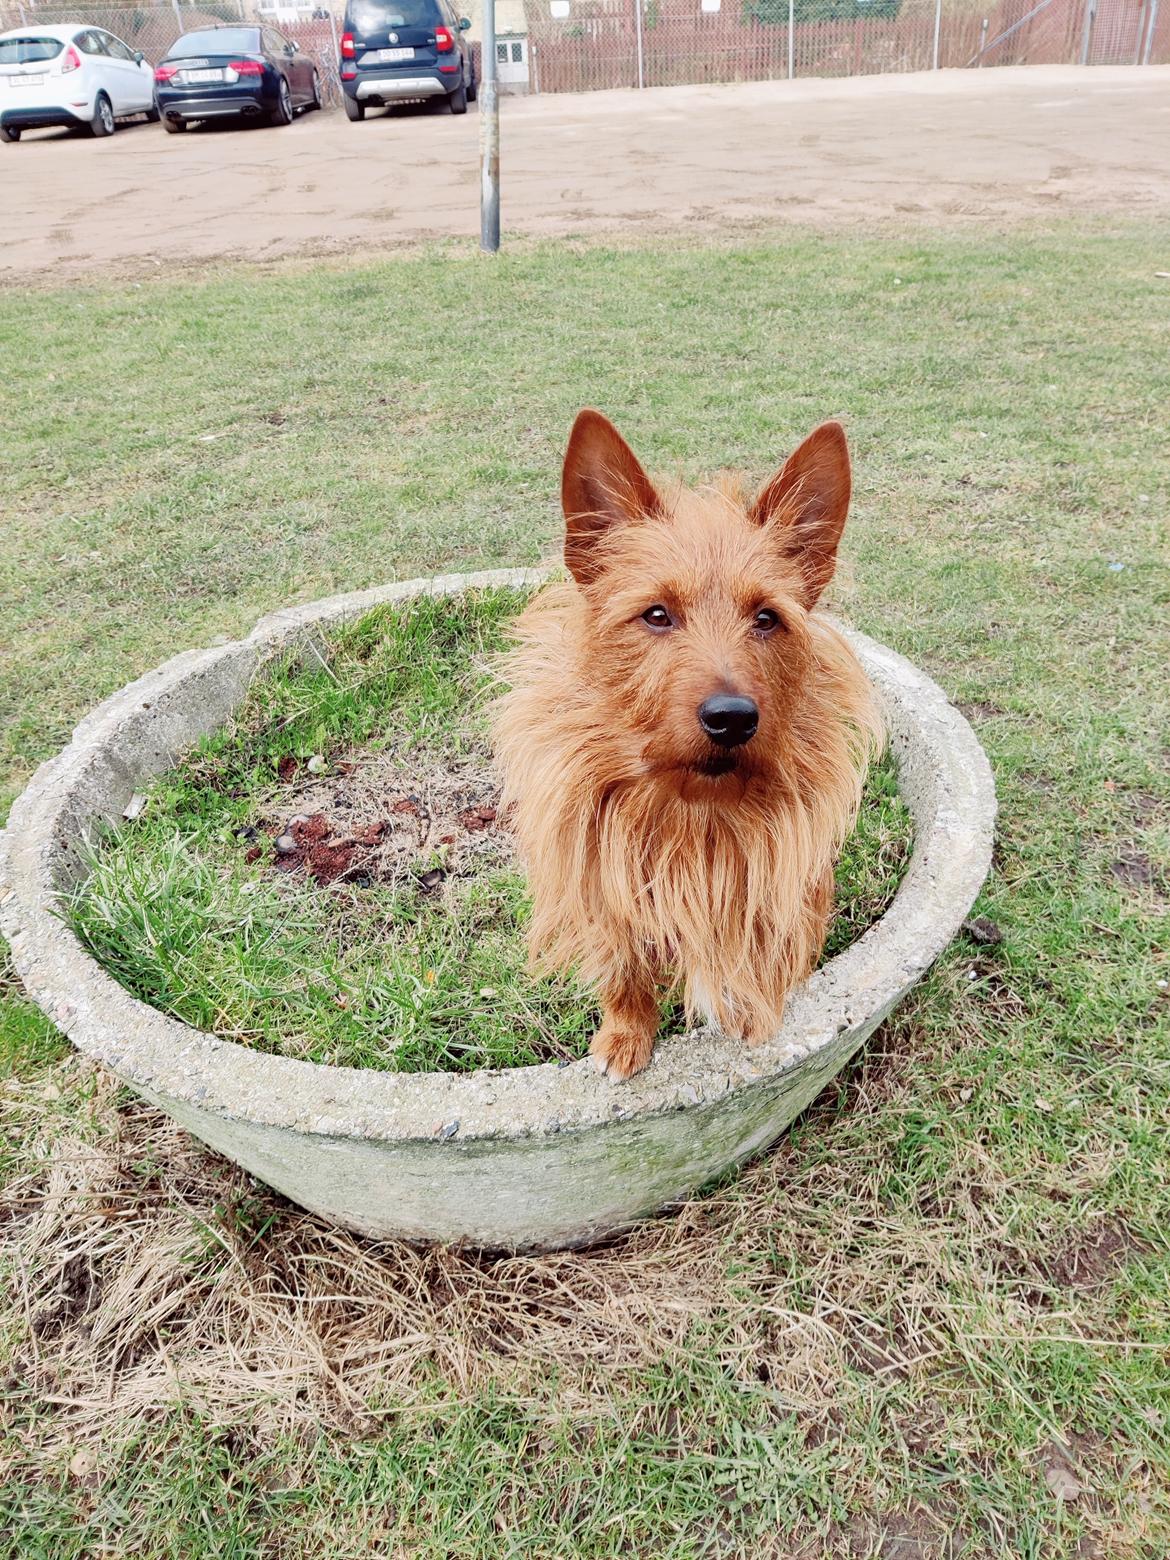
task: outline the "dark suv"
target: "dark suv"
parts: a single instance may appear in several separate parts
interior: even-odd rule
[[[341,43],[340,77],[346,114],[350,120],[362,120],[368,106],[386,106],[398,102],[445,96],[452,113],[466,113],[468,101],[475,101],[477,87],[470,49],[463,35],[471,23],[457,14],[449,0],[348,0]]]

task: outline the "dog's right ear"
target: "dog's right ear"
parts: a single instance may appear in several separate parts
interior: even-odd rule
[[[614,525],[629,525],[662,511],[658,495],[638,460],[612,423],[602,413],[588,408],[577,415],[571,434],[562,473],[562,501],[566,525],[564,552],[566,566],[579,584],[588,584],[598,573],[596,542]]]

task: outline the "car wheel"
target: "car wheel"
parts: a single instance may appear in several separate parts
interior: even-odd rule
[[[318,72],[315,68],[312,75],[312,87],[311,98],[308,108],[312,110],[320,110],[322,106],[322,102],[320,88],[320,81]]]
[[[478,94],[478,83],[475,72],[474,65],[472,65],[466,89],[468,102],[476,102]]]
[[[90,124],[91,135],[95,137],[105,137],[113,134],[116,127],[111,104],[109,99],[105,93],[99,93],[95,105],[94,117]]]
[[[270,123],[274,125],[287,125],[293,121],[293,109],[291,95],[287,80],[282,75],[279,86],[277,107],[270,114]]]
[[[150,108],[145,111],[145,118],[148,123],[158,123],[161,117],[161,114],[157,104],[153,104]]]
[[[456,91],[449,96],[448,101],[451,114],[466,114],[468,106],[468,97],[466,86],[461,82]]]
[[[14,143],[19,141],[21,133],[20,127],[16,126],[7,127],[0,124],[0,143]]]
[[[187,128],[187,123],[184,119],[167,116],[162,120],[165,131],[169,134],[179,134],[185,132]]]
[[[347,118],[352,122],[361,122],[365,116],[365,104],[352,98],[347,94],[343,94],[344,107]]]

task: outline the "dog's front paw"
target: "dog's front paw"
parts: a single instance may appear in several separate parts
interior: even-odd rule
[[[598,1071],[616,1081],[624,1081],[645,1068],[653,1052],[654,1036],[603,1026],[590,1043],[590,1057]]]

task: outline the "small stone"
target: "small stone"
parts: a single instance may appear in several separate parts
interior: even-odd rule
[[[550,1134],[556,1134],[560,1132],[561,1126],[559,1119],[554,1117],[547,1120],[545,1124],[545,1131]]]
[[[131,821],[139,817],[147,805],[147,797],[144,793],[135,792],[128,801],[122,815],[124,820]]]
[[[59,1101],[62,1097],[60,1089],[54,1083],[47,1083],[41,1091],[41,1098],[46,1101],[51,1102]]]
[[[479,997],[486,999],[491,999],[496,997],[497,993],[496,989],[490,986],[486,986],[479,989]]]
[[[695,1085],[687,1084],[680,1091],[681,1097],[690,1104],[695,1105],[699,1103],[701,1097]]]
[[[436,1135],[440,1141],[447,1141],[451,1139],[459,1132],[461,1122],[457,1119],[450,1122],[443,1124],[438,1130]]]
[[[1041,1097],[1037,1097],[1034,1102],[1035,1108],[1042,1113],[1051,1113],[1053,1109],[1052,1104],[1045,1098]]]
[[[295,853],[298,848],[296,840],[291,833],[284,833],[275,840],[275,849],[279,854],[288,855]]]
[[[974,1092],[973,1088],[968,1086],[963,1088],[959,1091],[959,1098],[964,1103],[969,1102],[973,1097]]]
[[[327,762],[323,755],[319,754],[315,754],[308,759],[307,767],[308,771],[314,775],[323,773],[327,767]]]
[[[75,1010],[74,1006],[65,1000],[56,1005],[54,1011],[57,1021],[62,1024],[66,1023],[71,1018],[74,1016]]]
[[[86,1448],[75,1453],[71,1458],[68,1465],[68,1469],[71,1476],[78,1479],[83,1479],[93,1472],[96,1466],[96,1459],[94,1453]]]

